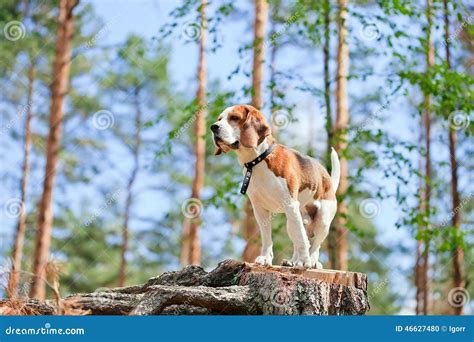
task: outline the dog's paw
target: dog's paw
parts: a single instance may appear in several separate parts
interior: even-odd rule
[[[255,263],[262,265],[272,265],[272,258],[268,256],[260,255],[262,256],[258,256],[255,260]]]
[[[301,258],[297,259],[295,263],[294,262],[294,267],[298,269],[304,269],[311,268],[311,261],[309,257],[307,258]]]
[[[323,266],[321,262],[317,261],[316,262],[315,264],[314,262],[312,267],[316,269],[320,269],[319,270],[323,269]]]
[[[281,263],[281,266],[289,267],[293,267],[294,266],[293,261],[285,259],[283,259]]]
[[[323,266],[321,262],[319,262],[319,255],[312,255],[311,258],[311,268],[316,269],[323,269]]]

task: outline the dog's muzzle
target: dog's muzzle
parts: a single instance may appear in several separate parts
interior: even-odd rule
[[[232,143],[228,143],[221,138],[219,136],[219,126],[216,124],[214,124],[210,126],[210,128],[213,134],[213,139],[216,146],[226,145],[228,147],[232,149],[237,149],[240,147],[240,143],[239,140],[236,140],[236,141]]]

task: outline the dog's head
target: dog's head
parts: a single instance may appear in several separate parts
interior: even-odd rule
[[[210,128],[213,134],[214,142],[216,146],[215,155],[228,152],[231,150],[237,150],[242,147],[251,148],[255,148],[263,142],[267,136],[271,135],[271,130],[264,117],[257,109],[249,105],[236,105],[227,108],[218,116],[218,120]]]

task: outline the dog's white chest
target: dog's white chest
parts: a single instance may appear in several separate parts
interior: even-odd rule
[[[271,212],[278,213],[284,212],[285,207],[291,199],[286,180],[282,177],[278,177],[270,170],[264,161],[253,168],[250,182],[247,193],[253,205],[257,204],[262,207]]]

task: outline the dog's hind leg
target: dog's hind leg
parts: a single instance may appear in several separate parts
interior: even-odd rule
[[[319,261],[320,248],[322,243],[325,239],[329,233],[330,225],[336,213],[337,207],[337,202],[334,200],[322,200],[318,201],[320,205],[314,220],[312,223],[310,228],[313,230],[314,235],[310,238],[311,244],[310,251],[310,255],[312,267],[319,269],[323,268],[322,264]]]

